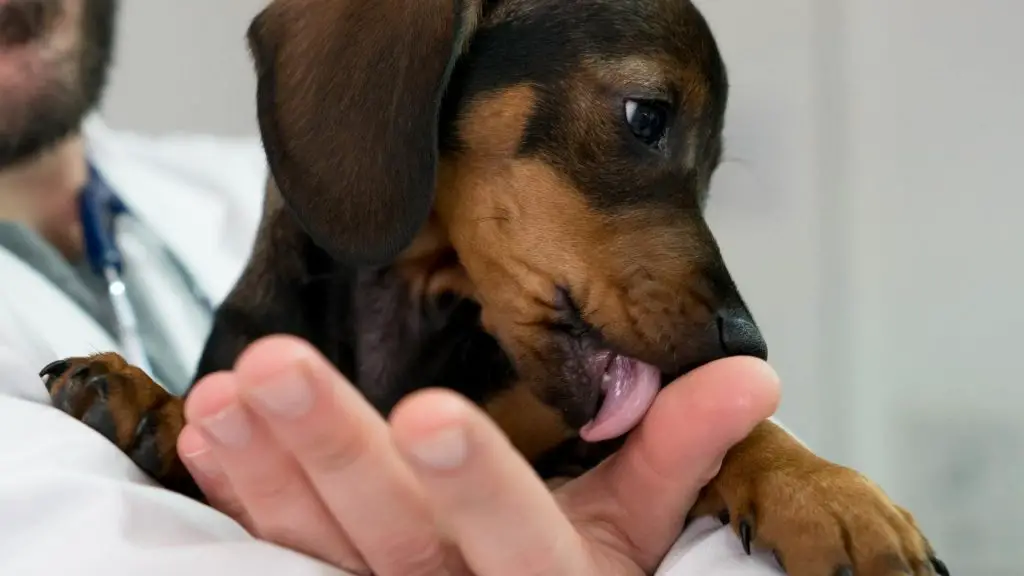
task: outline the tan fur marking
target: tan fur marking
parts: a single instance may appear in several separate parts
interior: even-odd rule
[[[787,573],[803,575],[834,573],[836,566],[851,562],[867,574],[891,574],[908,552],[915,561],[926,558],[926,545],[909,515],[893,503],[878,486],[857,472],[822,459],[770,421],[765,421],[727,454],[719,473],[707,486],[691,512],[692,517],[714,515],[727,509],[735,530],[743,520],[750,521],[755,545],[778,551],[786,564]],[[849,550],[843,550],[843,541],[849,542]],[[835,543],[824,547],[823,542]],[[853,558],[844,558],[848,552]]]
[[[675,332],[667,323],[677,320],[680,314],[701,322],[711,313],[701,304],[700,289],[693,277],[703,255],[699,229],[693,234],[680,234],[689,224],[671,221],[669,217],[642,210],[609,217],[590,208],[580,194],[560,176],[556,169],[542,161],[476,155],[472,154],[441,165],[441,192],[434,206],[474,285],[483,310],[483,322],[514,354],[531,355],[519,342],[541,341],[545,337],[534,324],[553,319],[553,311],[538,302],[552,302],[556,286],[568,286],[580,301],[586,320],[602,327],[608,336],[625,345],[642,345],[666,348],[656,335]]]
[[[480,100],[467,108],[461,128],[463,138],[473,143],[474,153],[496,160],[514,154],[535,102],[534,90],[527,86],[516,86]],[[414,294],[433,295],[448,291],[467,297],[474,297],[477,292],[461,264],[438,269],[437,264],[453,249],[445,223],[435,211],[414,240],[403,252],[396,261],[396,267],[409,283]],[[439,180],[438,196],[450,195],[451,191],[443,178]],[[446,163],[451,164],[450,158]]]
[[[566,426],[560,414],[555,410],[539,401],[526,386],[519,385],[500,395],[485,405],[484,409],[505,433],[515,447],[528,461],[532,461],[572,436],[573,432]]]
[[[469,143],[474,155],[496,160],[512,156],[519,146],[521,138],[534,107],[536,100],[534,89],[526,85],[519,85],[498,92],[471,104],[467,108],[459,125],[460,138]]]
[[[454,255],[454,250],[436,216],[432,214],[422,230],[410,245],[399,257],[394,264],[396,270],[408,282],[410,291],[414,298],[420,298],[437,296],[447,292],[470,298],[474,296],[474,288],[463,268]]]

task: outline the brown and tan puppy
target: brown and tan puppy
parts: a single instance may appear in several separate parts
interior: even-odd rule
[[[485,407],[544,478],[579,474],[612,452],[641,417],[660,387],[696,366],[733,354],[766,357],[766,345],[729,274],[702,213],[710,179],[720,160],[728,86],[725,68],[708,25],[689,0],[276,0],[254,19],[248,34],[258,74],[258,118],[271,172],[261,226],[249,265],[220,309],[196,378],[230,367],[247,344],[267,334],[290,333],[308,339],[385,414],[410,391],[433,386],[451,387]],[[715,515],[731,523],[744,545],[771,548],[792,576],[947,574],[911,518],[857,472],[823,461],[768,421],[732,450],[690,516]],[[114,354],[58,361],[42,370],[56,405],[106,435],[168,488],[201,498],[174,452],[175,440],[183,425],[181,403]]]

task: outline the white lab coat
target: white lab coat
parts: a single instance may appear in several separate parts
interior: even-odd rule
[[[36,371],[55,358],[119,348],[89,316],[48,281],[0,247],[0,576],[135,576],[219,576],[224,574],[313,576],[342,574],[312,559],[254,539],[229,518],[209,508],[159,488],[99,434],[49,406],[48,398]],[[112,131],[94,117],[86,125],[87,143],[96,165],[133,211],[166,242],[215,304],[227,294],[242,268],[258,222],[266,169],[261,149],[255,140],[229,140],[195,136],[178,136],[155,139]],[[732,534],[710,521],[697,524],[680,540],[659,574],[685,576],[771,576],[780,574],[768,557],[747,558]],[[182,349],[198,350],[205,335],[181,325]]]

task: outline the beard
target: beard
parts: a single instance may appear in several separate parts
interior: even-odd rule
[[[0,11],[0,60],[7,58],[13,61],[5,63],[11,70],[0,78],[0,169],[27,161],[47,151],[57,143],[80,131],[83,120],[99,103],[106,85],[114,47],[118,0],[81,0],[76,21],[67,21],[69,0],[14,0]],[[4,15],[3,11],[20,11]]]

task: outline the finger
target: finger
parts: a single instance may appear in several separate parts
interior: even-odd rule
[[[423,484],[435,513],[460,550],[472,573],[490,576],[586,574],[595,572],[588,569],[582,542],[544,484],[496,426],[476,407],[448,390],[428,390],[409,396],[393,410],[392,424],[395,441]]]
[[[621,450],[578,481],[566,487],[562,501],[585,522],[595,526],[612,527],[615,534],[628,534],[629,538],[619,543],[633,548],[625,553],[648,564],[654,564],[680,532],[686,513],[695,502],[701,488],[717,474],[726,452],[775,411],[779,400],[779,379],[766,363],[753,358],[737,357],[714,362],[695,370],[664,389],[641,424],[630,437]]]
[[[376,409],[330,364],[310,345],[291,337],[273,337],[257,342],[240,358],[236,369],[242,398],[278,440],[296,459],[328,508],[339,522],[374,573],[379,576],[410,576],[448,574],[457,571],[457,557],[445,548],[419,483],[394,447],[389,426]]]
[[[243,504],[234,491],[229,479],[224,473],[209,446],[197,428],[192,425],[186,425],[177,439],[177,448],[179,456],[205,497],[209,505],[227,515],[251,532],[256,530]]]
[[[250,531],[258,537],[302,552],[353,572],[366,573],[366,567],[357,551],[309,484],[295,460],[280,446],[269,432],[247,411],[238,398],[238,376],[234,373],[223,373],[209,376],[189,394],[185,406],[186,418],[200,434],[250,519]]]

